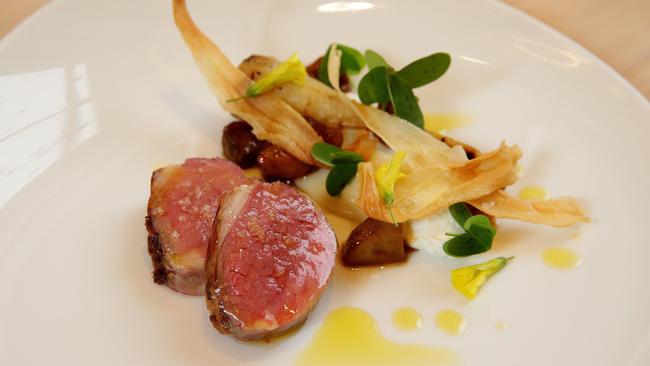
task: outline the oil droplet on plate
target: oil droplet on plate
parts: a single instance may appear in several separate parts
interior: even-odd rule
[[[405,331],[412,332],[422,327],[422,320],[421,316],[415,309],[404,307],[398,309],[393,313],[392,320],[395,327],[400,330]]]
[[[519,193],[519,198],[526,200],[544,200],[546,197],[546,191],[543,187],[539,186],[529,186],[521,189]]]
[[[571,250],[563,248],[548,248],[543,251],[542,256],[543,262],[548,266],[553,268],[562,269],[570,269],[575,267],[580,264],[580,258],[578,254]]]
[[[450,114],[427,114],[424,117],[425,130],[432,132],[440,132],[452,130],[452,129],[468,125],[470,122],[470,118],[466,116]]]
[[[382,366],[405,365],[413,366],[438,365],[458,365],[458,358],[454,352],[448,349],[418,344],[407,344],[393,342],[387,339],[379,332],[376,321],[366,312],[358,308],[350,307],[342,307],[334,310],[329,313],[321,327],[314,336],[311,342],[301,353],[296,360],[295,366]]]
[[[450,335],[456,336],[461,334],[464,330],[465,326],[465,320],[463,315],[453,310],[447,309],[448,310],[443,310],[438,313],[435,318],[436,323],[439,329],[446,333]]]

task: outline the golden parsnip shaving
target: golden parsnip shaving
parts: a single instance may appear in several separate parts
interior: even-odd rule
[[[430,166],[411,172],[398,181],[395,186],[395,198],[392,208],[393,214],[397,222],[401,222],[426,216],[445,208],[455,203],[468,201],[488,195],[504,186],[510,185],[516,181],[515,165],[521,154],[520,150],[517,146],[512,147],[503,144],[499,149],[459,165],[452,164],[446,165]],[[379,197],[374,184],[374,172],[369,162],[359,165],[359,177],[361,181],[361,190],[360,205],[368,216],[384,221],[390,222],[391,218],[389,212]]]
[[[271,93],[262,94],[253,98],[241,98],[252,82],[244,73],[234,66],[218,47],[200,31],[191,18],[187,10],[185,0],[174,0],[173,6],[175,22],[197,65],[206,80],[211,91],[218,99],[222,107],[227,111],[247,121],[253,128],[253,132],[259,139],[266,140],[283,148],[297,158],[308,163],[314,163],[310,152],[312,145],[323,140],[301,115],[282,99]],[[236,101],[227,102],[236,98]]]
[[[495,217],[511,219],[540,224],[558,227],[564,227],[572,225],[578,222],[585,222],[589,221],[581,208],[575,199],[567,197],[555,199],[530,201],[522,200],[511,196],[502,190],[499,190],[491,194],[472,200],[468,200],[467,203],[488,214]]]

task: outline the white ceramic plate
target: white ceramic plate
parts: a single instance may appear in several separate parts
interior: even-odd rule
[[[231,119],[213,99],[173,25],[170,1],[106,1],[58,0],[48,5],[0,42],[0,365],[288,365],[308,342],[329,310],[342,305],[360,306],[377,318],[382,332],[392,340],[450,347],[469,365],[650,365],[650,248],[648,238],[650,107],[642,96],[594,56],[556,32],[499,3],[484,1],[381,1],[346,5],[311,1],[237,2],[189,0],[189,8],[199,25],[236,61],[252,53],[265,53],[284,58],[297,49],[305,62],[314,59],[332,41],[378,50],[397,66],[436,50],[453,54],[453,64],[446,77],[418,91],[424,111],[465,114],[474,122],[452,134],[487,150],[504,139],[523,147],[525,174],[516,187],[540,183],[554,196],[575,195],[585,203],[594,222],[564,231],[504,221],[494,250],[481,257],[451,261],[417,252],[407,266],[354,274],[338,268],[332,283],[307,325],[294,337],[269,345],[240,344],[213,331],[202,299],[183,296],[152,283],[143,222],[151,170],[164,164],[181,162],[185,157],[219,155],[220,128]],[[517,258],[470,303],[450,289],[448,269],[499,255],[513,255]],[[543,249],[550,246],[569,247],[582,255],[579,268],[567,271],[548,269],[539,258]],[[468,323],[464,335],[451,338],[434,327],[433,315],[445,307],[463,312]],[[399,332],[389,323],[392,310],[411,305],[424,315],[424,327],[413,334]],[[507,322],[508,329],[497,330],[496,322]]]

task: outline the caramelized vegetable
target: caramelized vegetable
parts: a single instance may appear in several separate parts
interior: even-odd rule
[[[252,127],[247,123],[243,121],[234,121],[224,127],[222,137],[222,148],[224,156],[244,169],[249,168],[255,165],[260,151],[268,144],[255,137],[252,132]]]
[[[312,126],[319,136],[321,136],[325,142],[338,147],[341,147],[343,143],[343,134],[341,129],[339,128],[328,127],[328,126],[310,118],[306,117],[307,122]]]
[[[379,265],[406,261],[406,255],[404,244],[403,228],[401,224],[397,226],[392,224],[368,218],[354,229],[348,238],[342,250],[342,261],[347,266]]]
[[[290,181],[302,177],[312,171],[312,166],[306,164],[293,156],[279,146],[271,145],[263,150],[259,155],[257,159],[258,166],[260,169],[266,181]]]

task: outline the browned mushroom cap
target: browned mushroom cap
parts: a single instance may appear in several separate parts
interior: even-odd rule
[[[404,244],[404,238],[402,225],[396,225],[368,218],[356,227],[349,236],[342,250],[342,261],[347,266],[356,266],[379,265],[406,261],[406,254]]]
[[[243,121],[234,121],[224,127],[221,140],[223,153],[224,157],[232,161],[244,169],[249,168],[255,165],[258,156],[262,149],[269,145],[268,143],[260,140],[252,133],[252,127],[247,123]]]
[[[257,164],[261,171],[263,176],[266,181],[290,181],[305,176],[315,168],[303,162],[293,156],[279,146],[271,145],[264,149],[259,155],[257,159]]]

